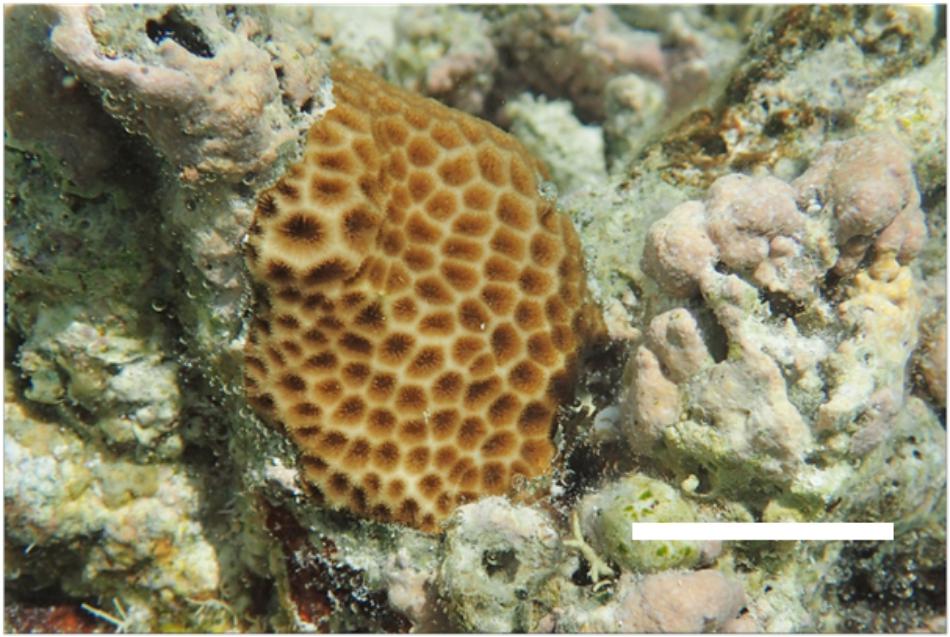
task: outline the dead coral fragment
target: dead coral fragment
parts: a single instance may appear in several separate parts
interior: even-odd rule
[[[310,131],[304,159],[260,196],[249,239],[249,267],[260,288],[257,316],[246,349],[247,394],[257,411],[286,430],[300,448],[305,475],[330,504],[383,520],[394,520],[430,531],[460,503],[506,491],[515,475],[534,476],[546,471],[554,450],[549,439],[556,409],[570,379],[577,346],[597,318],[588,309],[578,240],[569,220],[538,195],[535,174],[541,168],[515,140],[485,123],[389,85],[365,71],[338,66],[333,71],[335,106]]]

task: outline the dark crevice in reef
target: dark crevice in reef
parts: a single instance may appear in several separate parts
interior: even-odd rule
[[[3,616],[6,633],[43,633],[47,634],[70,633],[114,633],[119,632],[115,626],[95,616],[82,606],[96,608],[96,599],[89,598],[81,601],[69,601],[55,600],[48,603],[36,604],[8,600],[4,605]]]
[[[323,538],[322,546],[316,547],[311,543],[309,534],[289,510],[262,498],[261,503],[268,532],[277,540],[284,554],[289,594],[301,619],[317,626],[318,632],[326,632],[333,629],[330,616],[339,609],[356,613],[363,623],[354,628],[354,632],[408,632],[412,625],[408,618],[391,608],[385,590],[370,590],[364,584],[362,572],[334,560],[337,550],[330,538]]]
[[[824,298],[830,301],[834,299],[839,294],[839,284],[843,277],[833,268],[826,272],[821,287],[821,293]]]
[[[947,6],[944,4],[936,4],[936,32],[932,41],[935,48],[939,46],[942,41],[946,39]]]
[[[921,628],[920,621],[928,617],[946,615],[946,569],[944,563],[922,569],[919,558],[903,550],[890,552],[886,543],[866,542],[854,542],[845,547],[840,563],[848,565],[843,581],[836,585],[835,595],[851,610],[839,630],[847,632],[871,632],[894,633],[910,632]]]
[[[84,610],[82,604],[92,607],[101,607],[101,600],[91,597],[77,597],[66,592],[51,572],[36,573],[17,568],[18,576],[12,577],[8,573],[5,588],[7,594],[4,609],[5,632],[26,633],[67,633],[116,632],[114,626]],[[84,560],[70,547],[59,544],[44,546],[26,546],[7,540],[7,553],[20,556],[25,560],[59,564],[61,571],[80,572]]]
[[[788,318],[795,319],[797,315],[806,309],[805,303],[783,292],[772,292],[762,289],[759,294],[761,301],[767,303],[770,308],[772,316],[782,316]]]
[[[590,443],[582,433],[582,429],[589,426],[592,416],[584,407],[578,411],[579,402],[584,395],[589,396],[595,414],[601,410],[620,401],[623,371],[630,353],[626,343],[618,341],[603,341],[592,344],[582,354],[577,386],[572,407],[563,407],[559,425],[561,431],[558,437],[565,441],[573,441],[564,445],[562,453],[564,458],[563,474],[557,479],[565,489],[557,502],[565,504],[581,497],[590,485],[621,474],[630,459],[625,445],[595,445]],[[568,413],[574,415],[562,417]]]
[[[482,560],[482,564],[485,571],[490,577],[501,577],[507,582],[513,582],[520,566],[520,562],[517,558],[516,552],[512,549],[504,550],[498,549],[483,551]]]
[[[946,190],[946,184],[937,184],[932,190],[921,193],[921,209],[928,213],[936,210],[946,202],[947,193]]]
[[[726,360],[728,351],[729,341],[726,331],[720,323],[714,313],[709,308],[694,308],[694,314],[696,317],[707,348],[715,363],[720,363]]]
[[[148,20],[145,26],[146,34],[156,45],[167,39],[172,40],[196,56],[206,58],[212,58],[215,54],[200,28],[191,23],[181,15],[177,9],[171,9],[158,20]]]
[[[231,31],[236,31],[241,21],[241,17],[237,6],[232,4],[224,5],[224,19],[226,24]]]
[[[25,337],[12,327],[9,322],[5,321],[4,338],[4,366],[5,370],[13,370],[20,371],[19,357],[20,349],[25,341]],[[12,379],[19,395],[21,395],[29,383],[20,373],[12,374]],[[8,306],[11,302],[11,299],[5,299]]]

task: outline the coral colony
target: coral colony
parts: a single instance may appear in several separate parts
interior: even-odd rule
[[[571,394],[577,349],[597,314],[585,311],[586,296],[579,242],[568,218],[538,194],[537,164],[515,139],[482,121],[392,86],[361,70],[337,66],[333,74],[335,106],[310,130],[303,160],[260,196],[250,234],[247,256],[253,277],[261,284],[258,312],[246,351],[248,396],[260,413],[283,428],[301,449],[305,476],[332,505],[430,530],[458,506],[483,494],[503,494],[517,475],[532,477],[547,470],[553,453],[550,437],[557,406]]]

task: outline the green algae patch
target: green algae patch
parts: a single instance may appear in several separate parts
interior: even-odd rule
[[[690,568],[698,563],[703,549],[698,542],[672,541],[632,541],[631,536],[632,524],[639,522],[659,523],[666,522],[696,522],[696,511],[691,503],[682,498],[675,489],[664,483],[641,474],[633,474],[584,499],[581,505],[582,525],[586,536],[600,556],[609,561],[615,562],[623,568],[635,572],[656,572],[674,568]]]

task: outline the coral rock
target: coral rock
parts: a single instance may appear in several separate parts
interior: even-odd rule
[[[633,417],[633,426],[638,436],[643,435],[652,440],[660,437],[664,428],[677,422],[680,418],[681,400],[678,386],[664,376],[660,363],[653,351],[641,345],[637,350],[634,360],[634,373],[632,385],[628,398],[629,407]]]
[[[682,382],[712,364],[713,360],[706,346],[695,317],[686,309],[678,308],[659,315],[651,321],[647,336],[651,347],[657,354],[673,380]]]
[[[698,290],[698,279],[702,272],[713,267],[718,257],[718,248],[708,236],[705,225],[705,208],[701,202],[689,201],[678,206],[651,226],[646,241],[641,266],[645,272],[662,286],[665,291],[674,296],[683,298],[695,295]]]
[[[722,573],[712,570],[705,570],[692,573],[661,572],[644,578],[639,587],[626,596],[618,616],[623,631],[636,632],[693,633],[712,632],[737,616],[745,601],[745,596],[741,586],[736,582],[726,578]]]
[[[730,632],[729,627],[736,629],[743,625],[735,622],[747,600],[741,584],[715,570],[703,570],[694,572],[669,571],[642,576],[625,574],[616,583],[616,592],[610,602],[599,604],[588,616],[583,616],[576,632],[619,633],[685,633]]]
[[[845,142],[827,144],[810,169],[794,182],[801,202],[829,202],[833,209],[841,251],[836,270],[842,274],[852,273],[872,245],[878,253],[887,252],[895,253],[903,264],[917,256],[926,234],[923,216],[919,208],[920,199],[913,173],[910,155],[901,143],[888,134],[860,136]]]
[[[753,341],[740,338],[733,345],[741,355],[737,360],[727,360],[711,369],[706,383],[696,397],[695,404],[698,409],[729,442],[729,446],[745,458],[763,452],[780,461],[784,470],[793,468],[813,443],[809,428],[794,405],[788,399],[786,385],[779,366],[771,357],[757,349]]]
[[[476,114],[483,111],[487,97],[493,87],[495,74],[499,63],[498,56],[490,36],[490,23],[476,12],[462,6],[400,6],[392,22],[397,44],[392,53],[394,65],[402,86],[412,88],[425,95],[439,98],[441,102],[469,113]]]
[[[804,217],[796,207],[795,192],[789,185],[773,177],[753,178],[738,174],[726,176],[716,181],[711,188],[708,197],[708,225],[710,236],[720,249],[720,258],[726,265],[735,270],[752,269],[769,256],[771,241],[778,236],[797,237],[804,229]]]
[[[280,146],[296,137],[298,124],[283,107],[279,83],[269,53],[255,45],[246,34],[231,33],[216,16],[213,7],[169,9],[157,22],[168,18],[190,25],[198,40],[188,48],[167,37],[151,48],[158,55],[150,60],[131,54],[124,54],[99,40],[118,37],[101,26],[114,14],[107,7],[56,7],[57,22],[50,33],[50,50],[68,69],[89,86],[101,90],[106,110],[115,116],[127,130],[147,136],[156,149],[178,169],[192,168],[201,173],[215,173],[232,181],[244,178],[247,173],[266,169],[276,158]]]
[[[550,169],[552,182],[557,186],[560,195],[567,195],[577,189],[585,188],[600,189],[606,180],[603,137],[600,127],[583,125],[573,114],[570,102],[562,100],[548,101],[544,98],[535,98],[529,93],[524,93],[516,98],[508,100],[503,110],[504,117],[512,120],[508,130]]]
[[[935,328],[928,329],[924,335],[928,338],[924,341],[919,362],[919,369],[930,395],[938,405],[942,407],[946,406],[947,372],[946,321],[944,320]]]
[[[658,284],[660,293],[677,298],[690,297],[690,306],[667,311],[671,299],[650,299],[648,287],[641,306],[665,310],[657,315],[645,314],[650,323],[631,363],[624,421],[633,445],[655,451],[657,447],[716,468],[710,482],[743,492],[750,483],[744,472],[782,484],[794,479],[808,491],[818,492],[802,478],[809,469],[808,454],[837,445],[862,458],[884,441],[891,421],[903,408],[907,363],[919,339],[923,302],[913,260],[927,235],[908,152],[888,135],[866,135],[826,145],[806,172],[790,184],[773,177],[730,175],[715,180],[704,200],[681,203],[651,226],[646,238],[641,268]]]
[[[437,573],[436,584],[446,611],[457,627],[464,631],[487,633],[509,633],[526,631],[525,621],[530,607],[541,595],[546,583],[557,578],[558,567],[570,561],[565,555],[555,527],[547,515],[531,507],[512,505],[504,498],[488,497],[476,503],[460,507],[449,523],[444,540],[444,557]]]
[[[918,341],[922,301],[918,290],[919,286],[909,266],[900,266],[894,257],[886,255],[879,258],[865,271],[856,274],[848,299],[837,306],[841,323],[853,330],[853,335],[839,344],[827,365],[829,384],[828,400],[820,406],[816,425],[822,429],[840,429],[864,410],[875,391],[888,386],[897,388],[903,385],[907,361]]]
[[[257,411],[286,430],[300,448],[305,475],[330,504],[383,520],[395,520],[430,531],[459,504],[486,494],[504,493],[516,475],[535,476],[546,471],[554,451],[549,438],[558,404],[570,386],[576,348],[599,319],[587,303],[579,243],[569,219],[539,194],[535,173],[542,169],[515,140],[479,120],[389,85],[365,71],[337,65],[333,70],[335,106],[310,130],[304,160],[260,196],[248,242],[249,269],[259,285],[258,310],[246,348],[247,393]]]
[[[508,7],[505,15],[493,24],[494,38],[500,58],[507,61],[502,70],[508,81],[517,86],[527,86],[550,97],[571,99],[580,118],[587,121],[604,119],[604,86],[613,77],[633,72],[660,81],[666,74],[666,61],[658,34],[633,29],[619,20],[611,8],[601,6],[590,9],[574,6],[543,6]]]

